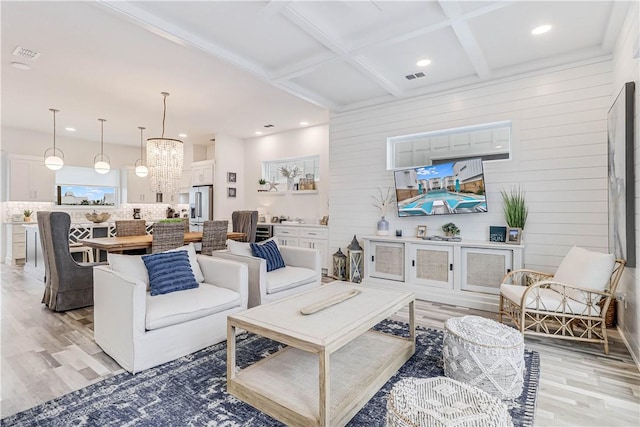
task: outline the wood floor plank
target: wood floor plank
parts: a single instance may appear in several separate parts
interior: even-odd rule
[[[103,352],[93,339],[93,308],[87,308],[61,313],[51,312],[41,304],[43,289],[42,283],[23,272],[22,268],[0,264],[2,333],[0,358],[2,378],[0,401],[0,416],[4,417],[68,393],[123,371],[116,362]],[[540,352],[541,376],[535,419],[535,426],[635,426],[640,425],[640,373],[616,330],[610,332],[610,354],[604,356],[601,345],[570,342],[544,337],[525,337],[525,348]],[[497,320],[495,313],[424,301],[416,301],[416,325],[443,331],[445,322],[448,318],[468,315],[477,315]],[[409,317],[407,309],[403,309],[391,319],[407,322]],[[324,282],[332,281],[323,277]]]

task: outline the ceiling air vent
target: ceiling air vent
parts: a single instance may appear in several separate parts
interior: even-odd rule
[[[405,78],[408,80],[413,80],[413,79],[425,77],[425,73],[423,72],[416,72],[418,73],[406,75]]]
[[[271,128],[275,126],[272,124],[267,124],[263,126],[266,128]]]
[[[24,59],[28,59],[32,61],[36,61],[39,57],[41,53],[22,47],[17,46],[19,47],[14,48],[13,55]]]

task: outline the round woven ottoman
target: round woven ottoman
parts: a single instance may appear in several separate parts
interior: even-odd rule
[[[446,376],[477,387],[501,399],[508,399],[517,398],[522,393],[523,385],[524,359],[524,340],[522,334],[515,329],[492,320],[477,316],[466,316],[448,319],[445,323],[445,330],[443,346],[444,372]]]
[[[402,380],[395,384],[390,393],[387,403],[387,427],[411,427],[418,426],[441,427],[500,427],[513,426],[512,420],[507,407],[501,400],[481,390],[446,377],[424,379],[410,378]]]

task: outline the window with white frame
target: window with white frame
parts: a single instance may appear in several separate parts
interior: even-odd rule
[[[268,181],[273,181],[281,183],[286,183],[286,178],[282,175],[281,170],[283,167],[289,170],[293,170],[296,166],[299,171],[295,178],[297,180],[300,178],[305,178],[309,175],[313,175],[313,179],[316,181],[320,181],[319,168],[319,155],[312,156],[289,159],[283,159],[271,161],[266,161],[262,162],[262,170],[263,178]]]

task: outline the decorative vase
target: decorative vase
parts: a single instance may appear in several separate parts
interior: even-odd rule
[[[31,216],[25,216],[24,218],[24,222],[31,222]]]
[[[377,227],[377,235],[382,235],[380,236],[388,235],[389,233],[389,223],[385,218],[383,215],[379,221],[378,220]]]
[[[287,190],[292,191],[294,190],[294,179],[292,178],[287,178]]]

